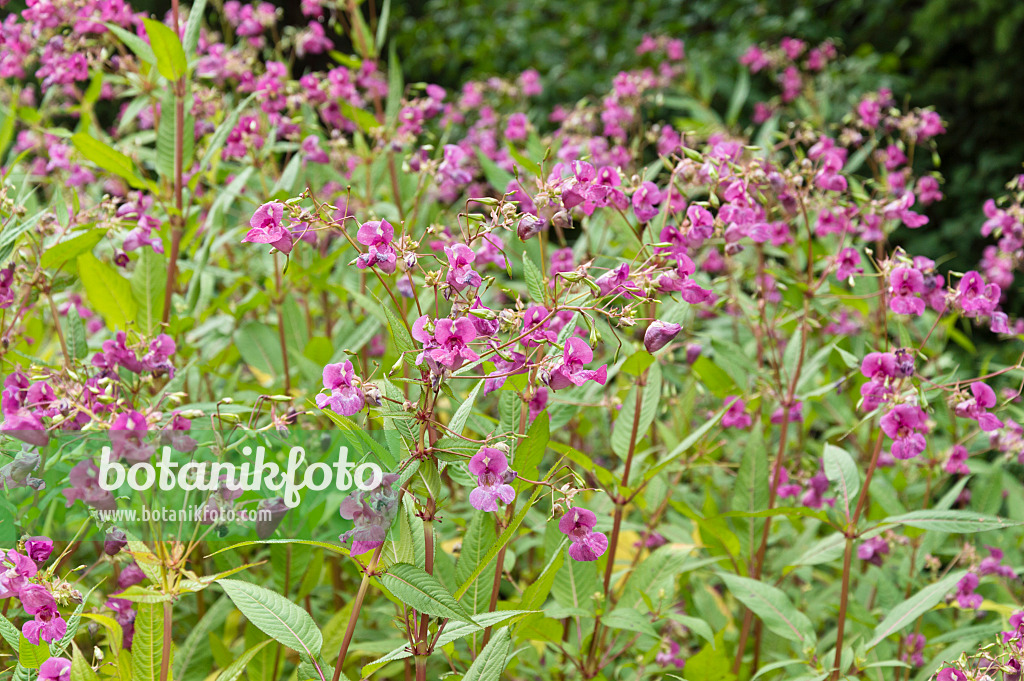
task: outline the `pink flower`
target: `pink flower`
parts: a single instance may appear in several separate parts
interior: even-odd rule
[[[270,202],[264,204],[257,209],[250,221],[250,228],[242,242],[269,244],[283,253],[290,253],[293,242],[291,234],[284,228],[283,223],[284,204],[277,202]]]
[[[944,466],[943,470],[948,473],[962,475],[970,474],[970,470],[965,461],[970,457],[967,449],[961,445],[954,445]]]
[[[917,296],[926,292],[923,274],[916,269],[907,267],[897,267],[891,272],[889,292],[890,297],[889,306],[892,311],[898,314],[921,316],[925,309],[925,301]]]
[[[926,449],[926,440],[921,433],[926,427],[926,414],[919,406],[912,404],[898,404],[880,418],[880,426],[887,436],[894,440],[890,453],[897,459],[904,460],[914,458]]]
[[[559,520],[559,530],[570,538],[569,556],[575,560],[587,562],[596,560],[607,551],[608,540],[606,535],[593,529],[596,525],[596,515],[589,510],[578,508],[570,508],[564,516]]]
[[[969,681],[968,676],[962,671],[951,667],[947,667],[939,671],[934,681]]]
[[[0,599],[18,597],[20,592],[28,585],[28,580],[35,576],[38,569],[34,561],[30,558],[11,549],[4,555],[0,553]]]
[[[476,509],[487,512],[492,512],[498,509],[497,503],[499,500],[506,504],[511,503],[515,497],[515,492],[511,485],[507,484],[506,479],[515,475],[509,468],[507,458],[503,452],[497,449],[483,446],[470,460],[468,466],[470,473],[477,476],[478,485],[470,494],[470,503]]]
[[[131,463],[135,463],[148,461],[155,450],[155,446],[144,442],[145,437],[148,430],[148,424],[145,417],[139,412],[131,410],[120,414],[114,419],[109,432],[109,436],[112,446],[112,452],[116,457],[125,459]]]
[[[928,175],[918,179],[916,187],[918,198],[922,204],[927,205],[941,200],[945,197],[940,190],[938,181],[935,177]]]
[[[925,638],[922,634],[914,633],[908,635],[904,641],[905,652],[901,655],[901,660],[905,661],[909,660],[912,665],[919,667],[924,665],[923,652],[926,642]]]
[[[721,421],[723,427],[743,429],[750,427],[752,423],[751,417],[745,413],[746,404],[743,400],[736,396],[727,396],[723,402],[729,407]]]
[[[347,360],[343,363],[329,364],[324,367],[322,375],[323,386],[330,391],[329,395],[321,393],[316,395],[316,405],[322,409],[329,408],[335,412],[349,417],[361,411],[365,404],[364,394],[357,383],[351,361]]]
[[[71,661],[64,658],[52,657],[43,662],[39,670],[38,681],[69,681],[70,677]]]
[[[440,319],[435,323],[434,340],[437,346],[427,352],[429,359],[452,371],[456,370],[462,366],[465,361],[475,361],[480,357],[467,345],[477,339],[477,333],[473,324],[468,318],[462,317],[456,320]]]
[[[664,198],[664,193],[652,182],[645,180],[632,196],[632,203],[636,216],[640,222],[645,222],[657,216],[659,212],[658,206]]]
[[[35,616],[33,620],[25,623],[22,628],[22,634],[36,646],[42,641],[51,642],[59,640],[66,634],[67,626],[60,614],[53,596],[44,586],[37,584],[29,584],[23,588],[19,596],[26,613]]]
[[[309,135],[302,140],[301,147],[307,161],[314,163],[321,164],[329,163],[329,156],[320,146],[320,139],[315,135]],[[318,24],[311,24],[318,26]]]
[[[571,386],[569,385],[581,386],[586,382],[591,380],[595,381],[601,385],[605,385],[607,377],[607,365],[603,365],[597,370],[588,370],[583,366],[593,361],[593,351],[587,343],[578,337],[572,337],[567,340],[563,352],[563,363],[552,371],[548,387],[556,391]]]
[[[999,302],[1002,292],[997,284],[986,284],[981,275],[976,271],[969,271],[960,279],[955,299],[959,307],[967,317],[987,316],[994,312]]]
[[[50,538],[42,536],[34,536],[25,540],[25,551],[32,560],[38,563],[46,561],[50,556],[53,550],[53,542]]]
[[[116,508],[116,504],[111,492],[101,489],[98,478],[99,468],[91,460],[83,460],[74,466],[71,470],[68,477],[72,487],[61,491],[66,499],[66,506],[70,507],[76,500],[81,500],[87,505],[100,510],[112,510]]]
[[[338,537],[343,545],[352,540],[351,555],[359,555],[376,548],[384,542],[388,528],[396,515],[398,504],[398,494],[393,489],[393,484],[400,477],[396,474],[385,474],[377,488],[366,491],[361,490],[354,493],[341,502],[339,510],[341,518],[354,521],[354,528]]]
[[[1004,554],[1002,550],[991,546],[986,546],[990,553],[990,555],[982,560],[979,566],[979,574],[984,575],[993,574],[1004,577],[1011,580],[1016,578],[1016,572],[1009,566],[1001,564]]]
[[[857,554],[858,558],[876,566],[881,566],[882,562],[882,556],[890,554],[890,547],[887,541],[880,536],[876,536],[866,540],[858,546]]]
[[[974,593],[979,583],[979,578],[975,573],[969,572],[958,582],[957,587],[956,599],[959,606],[964,609],[978,609],[981,605],[983,601],[983,597],[979,594]]]
[[[481,285],[482,279],[480,275],[472,269],[472,264],[476,258],[476,253],[464,244],[458,243],[451,246],[445,246],[444,251],[448,258],[449,266],[446,282],[456,290],[461,292],[468,286],[476,287]]]
[[[863,273],[863,269],[860,265],[861,261],[860,253],[856,249],[847,247],[841,250],[835,260],[837,266],[836,273],[836,278],[842,281]]]
[[[397,256],[391,244],[394,237],[394,227],[384,218],[379,221],[372,221],[362,224],[357,233],[357,242],[368,247],[367,253],[359,255],[356,260],[356,266],[360,269],[376,266],[384,273],[391,274],[396,271]]]
[[[979,380],[971,384],[971,391],[973,398],[966,399],[958,403],[955,408],[956,415],[965,418],[976,420],[983,431],[988,432],[994,431],[1003,427],[1003,422],[992,414],[986,411],[996,405],[997,399],[995,394],[991,387]]]

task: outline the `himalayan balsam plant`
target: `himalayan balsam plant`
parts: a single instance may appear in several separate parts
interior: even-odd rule
[[[269,3],[199,3],[154,20],[119,0],[31,0],[0,27],[0,355],[3,367],[0,527],[0,678],[54,681],[436,679],[949,680],[1020,679],[1024,655],[1020,525],[1024,523],[1022,357],[1014,278],[1024,259],[1024,174],[978,211],[978,230],[992,241],[975,269],[961,272],[901,247],[912,230],[930,230],[929,206],[944,198],[934,139],[946,131],[939,112],[905,106],[906,93],[859,90],[832,42],[814,46],[793,37],[743,52],[724,112],[700,93],[712,92],[676,37],[649,36],[636,48],[636,68],[618,74],[603,92],[543,114],[530,101],[543,91],[545,73],[467,83],[458,91],[406,81],[373,4],[302,1],[303,25],[287,27]],[[230,474],[179,476],[199,514],[168,518],[171,493],[109,487],[111,459],[137,480],[163,456],[250,455],[244,439],[288,452],[293,442],[333,452],[340,437],[371,459],[338,464],[338,489],[310,485],[328,466],[297,461],[306,490],[246,486]],[[752,82],[771,98],[748,102]],[[133,525],[116,511],[148,512]]]

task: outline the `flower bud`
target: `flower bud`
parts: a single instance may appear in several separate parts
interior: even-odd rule
[[[264,499],[259,502],[256,513],[256,530],[257,534],[260,539],[267,539],[274,533],[282,521],[285,514],[288,510],[283,498],[278,497],[273,499]]]
[[[362,386],[362,388],[366,402],[372,406],[377,407],[382,407],[382,396],[381,392],[377,387],[377,386],[371,383],[367,383]]]
[[[697,361],[702,352],[702,347],[700,344],[692,343],[686,346],[686,362],[691,365]]]
[[[127,545],[127,537],[123,530],[116,528],[112,528],[107,532],[104,544],[104,554],[112,556],[120,552],[122,548]]]
[[[414,253],[407,253],[404,257],[405,266],[409,269],[413,269],[417,266],[418,259],[417,255]]]
[[[682,326],[678,324],[655,320],[650,325],[645,333],[644,340],[645,347],[648,352],[653,353],[662,348],[675,338],[682,331]]]
[[[542,229],[544,225],[544,221],[532,215],[525,215],[519,222],[517,226],[517,233],[519,240],[526,241],[537,235]]]
[[[566,210],[560,210],[553,215],[551,219],[552,225],[559,229],[568,229],[572,227],[572,221],[570,216]]]

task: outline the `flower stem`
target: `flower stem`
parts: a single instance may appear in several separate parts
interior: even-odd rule
[[[332,681],[339,681],[343,664],[353,637],[356,623],[358,619],[363,601],[368,590],[371,576],[375,575],[384,544],[382,543],[375,550],[368,565],[364,571],[363,576],[354,601],[353,606],[336,662]]]

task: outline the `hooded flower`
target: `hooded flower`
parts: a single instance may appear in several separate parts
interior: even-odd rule
[[[145,443],[144,439],[148,430],[148,424],[145,417],[139,412],[132,410],[118,415],[112,423],[109,435],[114,456],[125,459],[131,463],[145,462],[149,460],[155,449],[154,445]]]
[[[329,395],[321,393],[316,396],[316,404],[322,409],[329,408],[337,413],[348,416],[358,413],[365,406],[365,400],[363,392],[357,385],[351,360],[343,363],[329,364],[323,368],[323,387],[331,391]]]
[[[659,212],[658,205],[664,200],[664,193],[652,182],[645,180],[632,196],[632,203],[636,216],[640,222],[646,222],[657,216]]]
[[[0,560],[0,599],[18,597],[20,593],[28,584],[28,580],[35,576],[37,569],[35,562],[29,557],[17,552],[11,549]]]
[[[286,254],[292,250],[293,239],[289,231],[285,229],[283,222],[284,204],[277,202],[270,202],[264,204],[257,209],[250,221],[251,228],[243,238],[243,242],[269,244]]]
[[[398,505],[398,495],[393,489],[394,482],[398,480],[398,474],[385,474],[377,488],[370,490],[358,490],[342,501],[339,511],[342,518],[353,521],[354,528],[340,536],[339,540],[344,544],[352,540],[351,555],[358,555],[374,549],[383,543],[388,529],[396,514]]]
[[[474,361],[480,358],[467,344],[477,339],[477,333],[473,323],[470,319],[463,317],[455,320],[445,318],[437,321],[435,325],[433,338],[438,346],[428,351],[428,357],[438,364],[450,370],[454,371],[461,367],[465,361]]]
[[[569,556],[578,561],[594,561],[604,554],[608,547],[608,540],[605,534],[593,530],[596,525],[596,515],[591,511],[580,508],[570,508],[564,516],[559,520],[559,530],[570,539]]]
[[[487,512],[497,511],[497,504],[499,500],[506,504],[511,503],[515,497],[515,491],[506,481],[506,477],[514,476],[514,472],[509,469],[506,455],[500,450],[488,447],[482,447],[469,461],[468,468],[470,473],[477,476],[478,486],[470,493],[470,503],[476,509]]]
[[[69,681],[70,677],[71,661],[64,658],[52,657],[43,662],[39,670],[38,681]]]
[[[100,510],[113,510],[117,507],[111,492],[102,489],[98,481],[99,469],[92,460],[84,460],[75,465],[69,473],[68,479],[73,487],[61,490],[66,498],[66,506],[70,507],[75,500],[81,500],[87,505]]]
[[[25,540],[25,551],[32,560],[38,563],[46,561],[50,556],[53,550],[53,542],[50,538],[43,536],[34,536]]]
[[[882,562],[882,556],[890,554],[890,547],[887,541],[879,535],[866,540],[858,546],[857,553],[858,558],[876,566],[881,566]]]
[[[926,449],[926,441],[921,431],[925,431],[927,416],[919,406],[912,404],[898,404],[880,418],[880,425],[885,434],[894,440],[891,450],[892,457],[903,460],[914,458]]]
[[[42,641],[51,642],[61,639],[67,631],[67,625],[60,614],[53,596],[44,586],[37,584],[29,584],[22,589],[19,595],[26,613],[34,616],[34,620],[26,622],[22,628],[22,634],[36,646]]]
[[[969,572],[958,582],[957,587],[956,599],[959,606],[964,609],[978,609],[981,605],[983,601],[983,597],[979,594],[974,593],[979,583],[979,578],[975,573]]]
[[[448,258],[449,266],[446,282],[456,290],[462,292],[467,286],[476,287],[482,284],[482,277],[471,267],[476,258],[476,253],[464,244],[458,243],[451,246],[444,246],[444,251]]]
[[[361,225],[357,233],[357,242],[368,247],[367,252],[357,257],[356,262],[357,267],[361,269],[376,266],[384,273],[391,274],[396,271],[397,256],[392,245],[394,234],[394,228],[385,218],[384,220],[367,222]]]
[[[607,378],[607,365],[602,365],[598,370],[588,370],[583,367],[593,360],[593,351],[586,342],[577,337],[567,339],[563,353],[563,363],[552,371],[548,386],[553,390],[565,389],[571,385],[582,386],[586,381],[593,380],[601,385],[605,385]]]
[[[971,384],[972,399],[966,399],[957,404],[955,408],[956,415],[965,418],[976,420],[983,431],[988,432],[994,431],[1003,427],[1003,422],[995,416],[987,411],[996,405],[997,399],[993,389],[986,384],[978,381]]]

